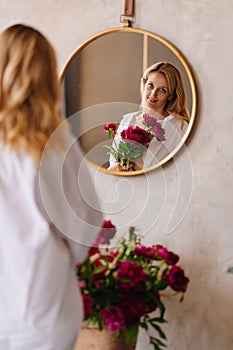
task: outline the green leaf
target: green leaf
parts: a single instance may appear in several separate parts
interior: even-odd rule
[[[227,270],[228,273],[233,273],[233,264],[229,266]]]
[[[135,324],[133,325],[129,328],[126,329],[126,332],[125,337],[126,343],[128,343],[132,340],[137,338],[138,332],[138,326],[139,325]]]
[[[148,326],[146,322],[140,322],[140,327],[146,330],[148,330]]]
[[[160,318],[163,319],[164,317],[165,312],[166,310],[164,305],[159,298],[157,301],[158,306],[160,310]]]
[[[160,323],[167,323],[168,321],[163,318],[159,317],[153,317],[155,318],[150,318],[150,321]]]
[[[159,333],[159,335],[161,338],[166,340],[167,338],[165,334],[161,328],[161,327],[156,324],[157,323],[151,322],[150,321],[151,326]]]
[[[182,293],[180,298],[179,301],[180,302],[182,302],[184,299],[184,293]]]
[[[97,267],[93,270],[93,274],[97,274],[105,270],[107,268],[104,266],[99,266],[101,267]]]
[[[167,345],[159,339],[154,337],[150,337],[150,342],[154,347],[154,349],[159,350],[161,350],[161,347],[167,347]]]

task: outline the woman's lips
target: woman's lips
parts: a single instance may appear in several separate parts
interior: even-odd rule
[[[158,101],[155,99],[148,98],[149,103],[156,103]]]

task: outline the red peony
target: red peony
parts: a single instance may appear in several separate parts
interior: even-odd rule
[[[174,265],[179,261],[179,257],[178,255],[173,253],[174,252],[169,251],[161,245],[155,245],[155,247],[156,251],[159,256],[160,257],[165,260],[165,262],[169,265]]]
[[[164,280],[167,281],[172,289],[179,292],[185,292],[187,287],[187,285],[189,282],[189,278],[188,278],[184,275],[184,271],[178,266],[172,266],[169,271],[164,277]]]
[[[84,293],[82,293],[82,298],[84,306],[84,317],[87,318],[88,318],[90,313],[93,311],[92,306],[93,301],[89,296]]]
[[[114,135],[116,134],[117,126],[115,123],[109,123],[103,126],[103,130],[107,131],[113,134]]]
[[[124,142],[130,141],[128,142],[133,141],[137,143],[139,143],[143,145],[146,145],[150,140],[147,134],[146,130],[143,129],[138,126],[134,127],[133,126],[129,126],[129,127],[121,132],[121,136]]]
[[[133,291],[130,290],[125,293],[124,293],[119,301],[119,305],[123,313],[126,325],[129,326],[133,324],[138,322],[142,316],[146,313],[146,308],[145,299],[143,295],[138,294]],[[132,298],[134,302],[132,304]]]
[[[92,246],[89,250],[88,253],[89,256],[92,256],[96,254],[100,253],[100,252],[99,248],[95,247]]]
[[[134,249],[134,254],[139,255],[137,256],[142,256],[146,258],[150,258],[149,259],[154,257],[156,253],[155,249],[152,247],[148,247],[141,245],[136,245]]]
[[[111,239],[113,238],[116,232],[116,227],[112,224],[110,220],[105,220],[100,231],[99,232],[96,239],[95,244],[97,246],[100,244],[109,244]]]
[[[158,305],[155,299],[154,298],[152,299],[148,302],[147,309],[146,311],[149,313],[150,313],[156,310],[158,306]],[[157,293],[157,297],[159,300],[159,296]]]
[[[120,329],[124,329],[125,327],[124,317],[122,312],[120,308],[116,306],[112,306],[108,308],[110,309],[102,309],[100,312],[100,316],[105,320],[106,324],[110,330],[111,331],[113,332],[118,330]]]
[[[145,282],[146,276],[142,266],[139,264],[135,262],[127,261],[125,261],[120,264],[119,268],[116,273],[116,278],[120,281],[121,287],[129,288],[130,287],[136,287],[137,285]]]

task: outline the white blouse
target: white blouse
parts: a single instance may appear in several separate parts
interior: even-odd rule
[[[40,169],[35,165],[30,157],[26,155],[19,157],[7,147],[1,148],[0,157],[0,230],[1,243],[0,248],[0,350],[72,350],[78,330],[81,325],[83,317],[83,308],[81,298],[73,268],[74,262],[81,262],[86,256],[88,248],[92,243],[102,223],[102,217],[98,205],[98,199],[87,168],[82,161],[82,155],[76,142],[68,154],[64,163],[60,157],[53,153],[43,163]],[[79,182],[83,186],[84,181],[88,191],[86,195],[83,188],[79,187]],[[61,164],[63,165],[62,174],[62,184],[59,174]]]

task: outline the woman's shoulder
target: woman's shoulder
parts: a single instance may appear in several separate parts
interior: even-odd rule
[[[121,120],[118,128],[118,132],[121,131],[123,130],[121,129],[127,128],[130,124],[132,120],[136,113],[137,112],[131,112],[129,113],[128,113],[124,115],[123,116]]]
[[[122,120],[127,121],[131,121],[134,116],[137,115],[138,112],[132,112],[128,113],[124,115],[123,114]]]
[[[170,114],[170,115],[165,118],[162,124],[162,126],[165,130],[167,135],[172,135],[170,134],[174,135],[172,136],[179,135],[179,137],[183,136],[186,131],[188,127],[188,123],[186,121],[182,121],[182,119],[176,116]]]
[[[0,162],[1,164],[0,175],[9,180],[12,178],[21,177],[27,178],[28,175],[30,177],[35,175],[37,168],[37,166],[31,157],[24,152],[22,148],[21,152],[19,149],[16,153],[16,151],[11,149],[8,145],[3,145],[3,144],[0,140]]]
[[[180,117],[170,114],[164,119],[164,124],[168,124],[166,123],[173,124],[175,126],[181,126],[183,123],[183,127],[187,127],[188,126],[188,122]]]

